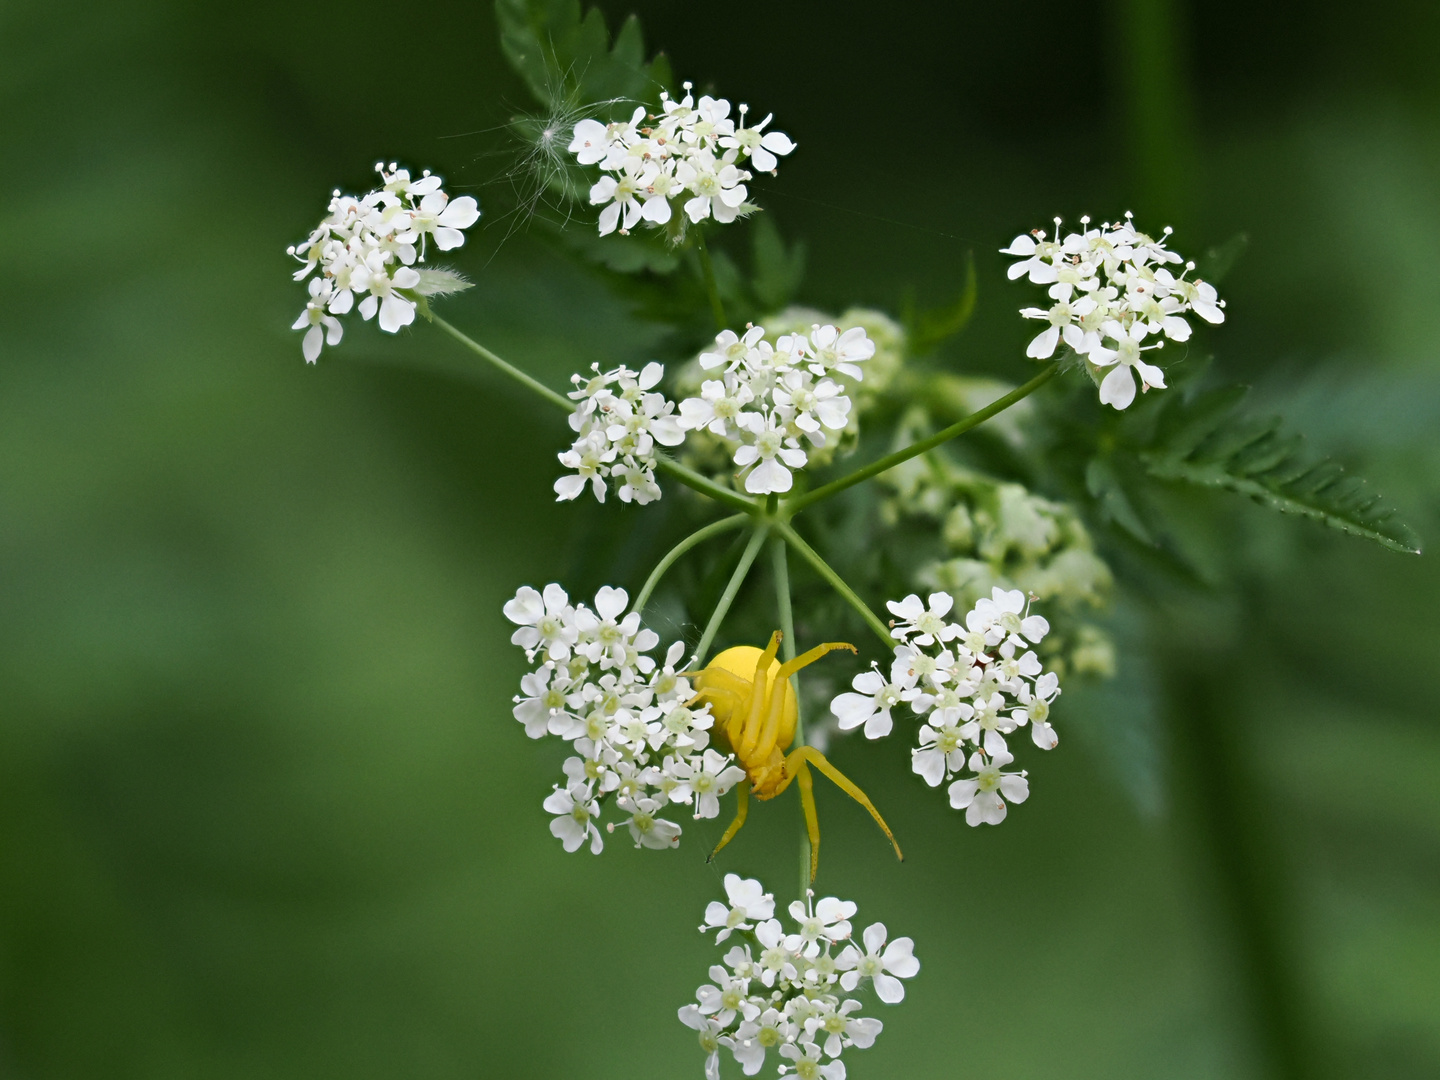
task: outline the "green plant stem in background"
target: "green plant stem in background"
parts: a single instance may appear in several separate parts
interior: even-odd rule
[[[1124,43],[1113,72],[1122,81],[1134,199],[1139,199],[1133,209],[1147,217],[1156,216],[1164,223],[1183,228],[1191,222],[1200,154],[1195,140],[1194,101],[1184,37],[1189,13],[1181,0],[1112,0],[1110,18],[1118,40]]]
[[[786,541],[782,535],[772,537],[770,546],[779,622],[782,635],[782,655],[786,662],[793,660],[797,654],[788,569],[788,557]],[[802,814],[799,831],[799,845],[800,899],[804,898],[810,885],[810,865],[811,853],[809,837]],[[797,675],[791,675],[790,682],[795,694],[796,710],[795,729],[791,747],[806,745],[800,689]]]
[[[795,531],[787,522],[775,522],[775,527],[788,543],[864,618],[867,624],[888,649],[894,647],[894,641],[888,628],[841,577]]]
[[[1008,408],[1032,393],[1055,376],[1060,366],[1058,360],[1022,386],[931,436],[904,449],[886,456],[844,477],[786,501],[786,507],[791,514],[797,513],[854,485],[889,470],[958,436]]]
[[[703,232],[697,229],[695,235],[697,236],[696,249],[712,313],[716,322],[717,330],[725,330],[728,325],[712,262]]]
[[[705,540],[734,528],[738,528],[750,519],[749,515],[741,513],[716,521],[698,530],[681,540],[661,559],[644,584],[631,609],[636,612],[642,611],[662,577],[675,562],[689,550]]]
[[[1237,732],[1232,705],[1218,689],[1215,674],[1244,664],[1245,649],[1229,643],[1209,648],[1190,637],[1159,650],[1177,792],[1177,807],[1203,871],[1199,879],[1229,946],[1244,1018],[1262,1062],[1262,1075],[1272,1080],[1308,1080],[1327,1075],[1315,1025],[1308,1020],[1303,980],[1294,963],[1292,944],[1294,902],[1284,860],[1280,858],[1263,823],[1272,820],[1265,781],[1248,762],[1243,735]],[[1174,627],[1166,626],[1154,635],[1161,640]]]
[[[430,318],[434,324],[508,376],[540,395],[544,399],[569,413],[574,411],[575,403],[504,360],[432,312]]]
[[[760,548],[768,535],[770,524],[762,521],[756,527],[704,631],[695,651],[695,665],[703,665],[714,638],[747,575]]]

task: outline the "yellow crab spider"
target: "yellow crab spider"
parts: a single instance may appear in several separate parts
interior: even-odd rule
[[[794,738],[798,715],[795,692],[789,677],[830,652],[841,649],[857,652],[851,643],[824,643],[781,665],[776,658],[782,635],[776,630],[764,651],[752,646],[736,646],[722,652],[694,676],[697,693],[690,705],[709,700],[716,723],[713,730],[717,743],[731,750],[748,777],[737,786],[737,813],[711,854],[711,859],[730,842],[746,821],[750,792],[761,801],[773,799],[797,781],[811,850],[810,880],[816,877],[820,839],[810,766],[815,767],[870,813],[892,844],[899,859],[904,857],[887,824],[866,795],[813,747],[803,745],[785,754]]]

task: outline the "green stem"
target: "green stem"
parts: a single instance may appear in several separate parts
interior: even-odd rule
[[[697,229],[695,234],[697,238],[696,249],[713,316],[716,322],[717,330],[724,331],[728,325],[715,274],[714,269],[703,232]]]
[[[766,538],[770,527],[768,522],[761,522],[757,526],[741,556],[740,561],[725,588],[695,650],[695,665],[703,664],[716,634],[747,575],[760,547]]]
[[[775,522],[775,527],[784,538],[865,620],[867,624],[888,649],[894,648],[895,642],[888,627],[874,613],[855,592],[795,531],[787,522]]]
[[[668,474],[683,484],[725,505],[753,514],[760,508],[757,501],[723,486],[667,456],[657,451],[656,456],[656,469]]]
[[[745,514],[737,514],[712,523],[696,531],[680,541],[658,563],[644,584],[632,607],[633,611],[638,612],[642,611],[662,577],[681,556],[701,542],[745,523],[750,517]]]
[[[786,507],[791,514],[795,514],[856,484],[887,471],[956,437],[1003,411],[1026,397],[1055,376],[1060,368],[1057,360],[1024,385],[933,435],[906,448],[886,456],[846,476],[806,493],[787,500]]]
[[[431,313],[431,321],[440,328],[505,374],[532,390],[551,403],[569,412],[574,412],[575,403],[563,395],[551,389],[524,372],[510,364],[438,316]]]
[[[771,541],[772,565],[780,626],[782,634],[781,653],[785,661],[793,660],[796,654],[796,647],[792,606],[790,592],[786,546],[783,536],[777,535]],[[798,688],[797,677],[792,675],[789,680],[797,695],[797,717],[795,739],[797,743],[803,743],[803,725],[798,712]]]
[[[772,538],[770,545],[778,613],[782,634],[782,654],[786,662],[794,659],[797,651],[788,570],[787,546],[783,537],[778,535]],[[799,833],[800,898],[804,898],[809,885],[810,857],[810,846],[808,834],[802,814]],[[796,699],[796,718],[792,746],[806,745],[799,687],[797,676],[791,675],[790,681]]]

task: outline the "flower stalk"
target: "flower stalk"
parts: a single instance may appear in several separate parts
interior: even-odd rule
[[[497,355],[433,312],[429,317],[435,325],[507,376],[523,385],[550,403],[569,413],[574,411],[574,403],[563,395],[553,390]]]
[[[695,665],[704,664],[714,639],[770,530],[771,524],[767,521],[761,521],[755,528],[735,570],[726,586],[714,611],[704,630],[695,650]]]
[[[888,649],[894,645],[889,629],[858,595],[788,523],[784,520],[775,522],[775,527],[785,541],[797,551],[831,586],[843,598],[860,614],[870,628]]]
[[[743,525],[750,519],[747,514],[736,514],[716,521],[694,532],[677,543],[658,563],[644,584],[633,605],[632,612],[641,613],[662,577],[677,560],[692,548],[707,539]]]

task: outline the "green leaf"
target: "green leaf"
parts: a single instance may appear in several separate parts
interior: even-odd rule
[[[766,311],[777,311],[791,302],[796,294],[803,279],[806,256],[805,244],[799,241],[787,247],[772,218],[762,215],[755,221],[753,241],[753,270],[752,287],[760,308]]]
[[[1155,546],[1154,537],[1137,512],[1117,474],[1112,461],[1105,457],[1098,456],[1091,459],[1086,468],[1085,479],[1088,491],[1096,500],[1105,516],[1136,540],[1146,545]]]
[[[502,51],[540,104],[550,108],[619,102],[654,101],[674,80],[667,60],[662,54],[645,64],[642,33],[638,19],[633,15],[624,23],[612,44],[601,10],[593,8],[582,18],[580,0],[496,0],[496,11],[501,33]]]
[[[555,234],[566,247],[587,261],[621,274],[650,273],[668,276],[681,264],[680,251],[668,243],[664,233],[651,230],[637,230],[627,235],[616,233],[601,237],[590,223],[582,222],[579,228],[555,229]]]
[[[1176,395],[1158,426],[1158,446],[1139,455],[1150,473],[1157,478],[1228,490],[1249,497],[1280,512],[1298,514],[1351,534],[1375,541],[1393,550],[1419,554],[1420,538],[1396,516],[1397,511],[1364,483],[1331,460],[1308,458],[1303,452],[1303,438],[1285,431],[1279,418],[1254,419],[1236,414],[1247,389],[1235,387],[1203,394],[1188,402]]]
[[[967,325],[975,309],[978,293],[978,281],[972,252],[967,252],[965,284],[955,301],[937,309],[917,310],[912,301],[907,302],[903,321],[906,327],[908,348],[912,355],[923,355],[958,333]]]

